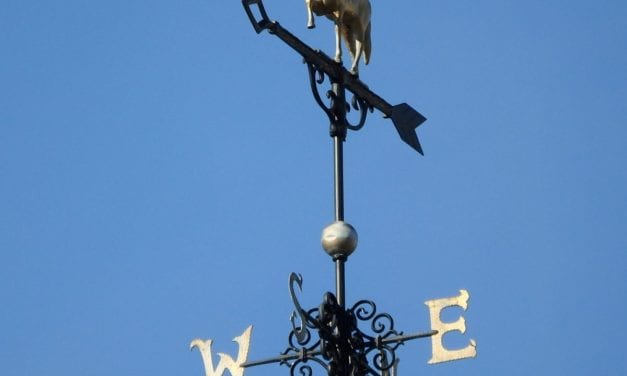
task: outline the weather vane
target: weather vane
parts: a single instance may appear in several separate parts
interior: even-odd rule
[[[335,293],[326,292],[319,307],[307,309],[300,305],[296,293],[302,289],[303,279],[300,274],[290,273],[288,286],[294,309],[290,318],[291,325],[286,348],[277,356],[260,360],[248,361],[252,325],[233,340],[240,346],[236,359],[224,353],[218,353],[219,361],[214,367],[212,340],[194,339],[189,348],[199,348],[207,376],[222,376],[227,369],[232,376],[243,376],[244,370],[250,367],[273,363],[289,366],[291,375],[313,376],[316,369],[324,370],[328,376],[396,376],[399,359],[395,351],[407,341],[420,338],[431,338],[432,356],[427,363],[431,364],[476,357],[476,342],[470,338],[465,348],[449,349],[443,345],[443,337],[448,333],[456,331],[462,334],[466,331],[465,319],[460,316],[455,322],[442,322],[441,311],[449,307],[458,307],[465,311],[468,307],[469,295],[465,289],[455,296],[425,301],[430,315],[431,331],[407,334],[396,329],[391,315],[377,311],[375,303],[369,300],[360,300],[348,307],[345,301],[345,263],[357,246],[358,238],[356,230],[344,220],[343,146],[348,130],[359,131],[365,124],[367,113],[377,109],[387,118],[391,119],[401,139],[419,153],[423,154],[415,129],[427,119],[406,103],[391,105],[371,90],[358,78],[359,62],[362,54],[367,65],[371,51],[370,23],[371,9],[369,0],[305,0],[308,14],[308,28],[314,28],[314,15],[325,16],[335,23],[336,47],[335,60],[320,51],[312,49],[276,22],[269,19],[261,0],[242,0],[244,8],[256,32],[267,30],[302,55],[308,70],[312,93],[316,102],[329,118],[331,135],[334,145],[334,177],[335,221],[323,230],[321,242],[323,248],[332,258],[335,265]],[[341,42],[342,36],[353,59],[350,70],[343,68]],[[319,85],[323,84],[327,77],[331,87],[326,93],[330,105],[325,104],[319,92]],[[359,121],[353,125],[346,117],[351,108],[359,112]],[[346,90],[352,93],[351,104],[346,101]]]

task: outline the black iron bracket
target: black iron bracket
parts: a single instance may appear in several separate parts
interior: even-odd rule
[[[288,337],[288,347],[277,357],[256,361],[251,361],[241,364],[244,368],[273,363],[279,363],[290,367],[290,376],[296,376],[296,371],[301,375],[311,376],[314,372],[312,364],[326,371],[328,375],[361,376],[369,375],[374,376],[389,375],[397,359],[395,350],[409,340],[434,336],[436,331],[406,335],[394,328],[393,318],[388,313],[378,313],[374,302],[367,300],[360,300],[348,309],[343,308],[338,302],[334,294],[328,292],[324,294],[322,304],[317,308],[304,310],[297,299],[295,288],[302,289],[302,276],[292,273],[289,280],[290,293],[295,309],[291,317],[292,329]],[[361,330],[358,326],[360,322],[369,324],[368,334]]]

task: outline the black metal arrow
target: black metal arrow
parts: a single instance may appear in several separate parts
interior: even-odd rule
[[[371,90],[356,76],[352,74],[341,65],[322,52],[311,48],[275,21],[270,20],[261,0],[241,0],[252,25],[257,33],[267,30],[278,37],[302,56],[308,64],[313,64],[318,70],[327,74],[332,81],[340,84],[366,103],[369,107],[378,109],[386,117],[391,119],[401,139],[418,152],[424,154],[418,138],[415,129],[427,119],[405,102],[393,106]],[[257,5],[258,14],[256,16],[251,6]]]

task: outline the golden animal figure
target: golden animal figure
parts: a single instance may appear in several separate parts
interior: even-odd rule
[[[363,53],[365,65],[369,63],[371,52],[371,5],[369,0],[305,0],[308,13],[308,21],[307,28],[315,28],[314,14],[318,16],[325,16],[334,22],[335,26],[336,46],[335,59],[338,63],[342,61],[342,55],[341,39],[342,35],[352,57],[352,64],[349,72],[358,75],[359,63],[360,59]]]

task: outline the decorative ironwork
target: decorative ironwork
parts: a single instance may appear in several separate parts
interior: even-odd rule
[[[321,306],[306,311],[302,308],[295,293],[295,286],[302,290],[302,276],[292,272],[289,279],[289,289],[295,309],[291,316],[292,330],[288,337],[288,347],[276,361],[289,366],[292,376],[297,369],[301,376],[309,376],[313,369],[305,364],[309,361],[314,361],[330,375],[345,375],[354,376],[387,374],[397,363],[396,349],[407,340],[429,336],[436,333],[432,332],[410,336],[405,336],[395,329],[393,319],[388,313],[378,313],[374,302],[367,300],[360,300],[347,310],[339,304],[334,294],[325,292]],[[366,324],[367,332],[360,329],[359,323]],[[317,338],[311,333],[316,331]],[[299,325],[295,324],[298,316]]]
[[[365,124],[368,111],[372,113],[375,108],[368,104],[367,100],[353,93],[350,104],[344,100],[344,93],[339,94],[335,91],[341,90],[343,92],[345,89],[343,85],[333,82],[332,78],[325,73],[325,71],[319,68],[314,63],[306,62],[308,69],[311,89],[315,101],[328,117],[331,124],[339,124],[344,127],[351,130],[356,131],[360,130]],[[326,96],[330,101],[330,106],[327,106],[321,98],[318,85],[325,83],[325,77],[329,77],[332,87],[326,91]],[[351,112],[351,108],[359,113],[359,119],[356,124],[352,124],[345,114]]]

